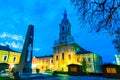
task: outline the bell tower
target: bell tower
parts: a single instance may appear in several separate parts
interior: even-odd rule
[[[67,44],[71,42],[74,42],[74,40],[72,36],[71,35],[71,26],[69,21],[67,17],[67,14],[66,9],[63,14],[63,18],[59,26],[60,28],[59,36],[59,40],[56,42],[55,40],[55,45]]]
[[[59,28],[60,32],[59,30],[59,36],[58,40],[55,41],[53,49],[54,51],[54,67],[55,65],[54,70],[59,71],[68,71],[68,66],[67,65],[75,62],[75,57],[76,59],[75,55],[75,51],[74,53],[75,47],[78,47],[75,42],[71,34],[71,26],[68,18],[67,17],[67,13],[65,9],[64,11],[63,16],[63,20],[62,18],[60,25],[59,23]]]

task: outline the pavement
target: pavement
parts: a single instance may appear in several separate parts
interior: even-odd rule
[[[24,74],[22,75],[21,76],[21,80],[29,80],[27,79],[32,80],[120,80],[120,79],[117,79],[105,78],[101,76],[97,77],[99,76],[74,76],[62,75],[58,76],[60,75],[56,76],[44,74]]]
[[[34,73],[36,74],[25,73],[20,75],[20,79],[16,78],[15,80],[120,80],[120,79],[117,79],[105,78],[101,76],[71,76],[62,74],[54,76],[50,74],[36,73],[38,74]],[[3,73],[1,74],[0,75],[0,76],[4,76],[9,77],[12,75],[9,73]]]

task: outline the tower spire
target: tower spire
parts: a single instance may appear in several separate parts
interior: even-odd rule
[[[62,23],[63,22],[68,22],[66,9],[65,8],[63,15]]]
[[[59,26],[60,26],[59,40],[55,41],[54,45],[56,46],[61,45],[68,44],[75,43],[74,39],[71,35],[71,27],[68,17],[67,19],[67,15],[66,8],[63,13],[63,18]]]
[[[64,18],[67,18],[67,13],[65,8],[64,13]]]

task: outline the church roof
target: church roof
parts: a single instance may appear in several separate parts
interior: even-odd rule
[[[4,46],[0,45],[0,50],[9,51],[14,52],[18,52],[16,51],[15,51],[9,48],[9,46]]]
[[[48,55],[44,56],[38,56],[40,57],[36,56],[34,57],[39,58],[49,57],[53,57],[53,55]]]
[[[84,54],[93,53],[93,52],[82,49],[82,50],[77,51],[76,54]]]
[[[112,66],[116,67],[120,67],[119,65],[114,64],[110,63],[106,63],[108,64],[103,64],[102,67],[114,67]]]

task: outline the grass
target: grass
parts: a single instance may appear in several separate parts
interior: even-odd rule
[[[14,80],[8,77],[1,77],[0,75],[0,80]]]

